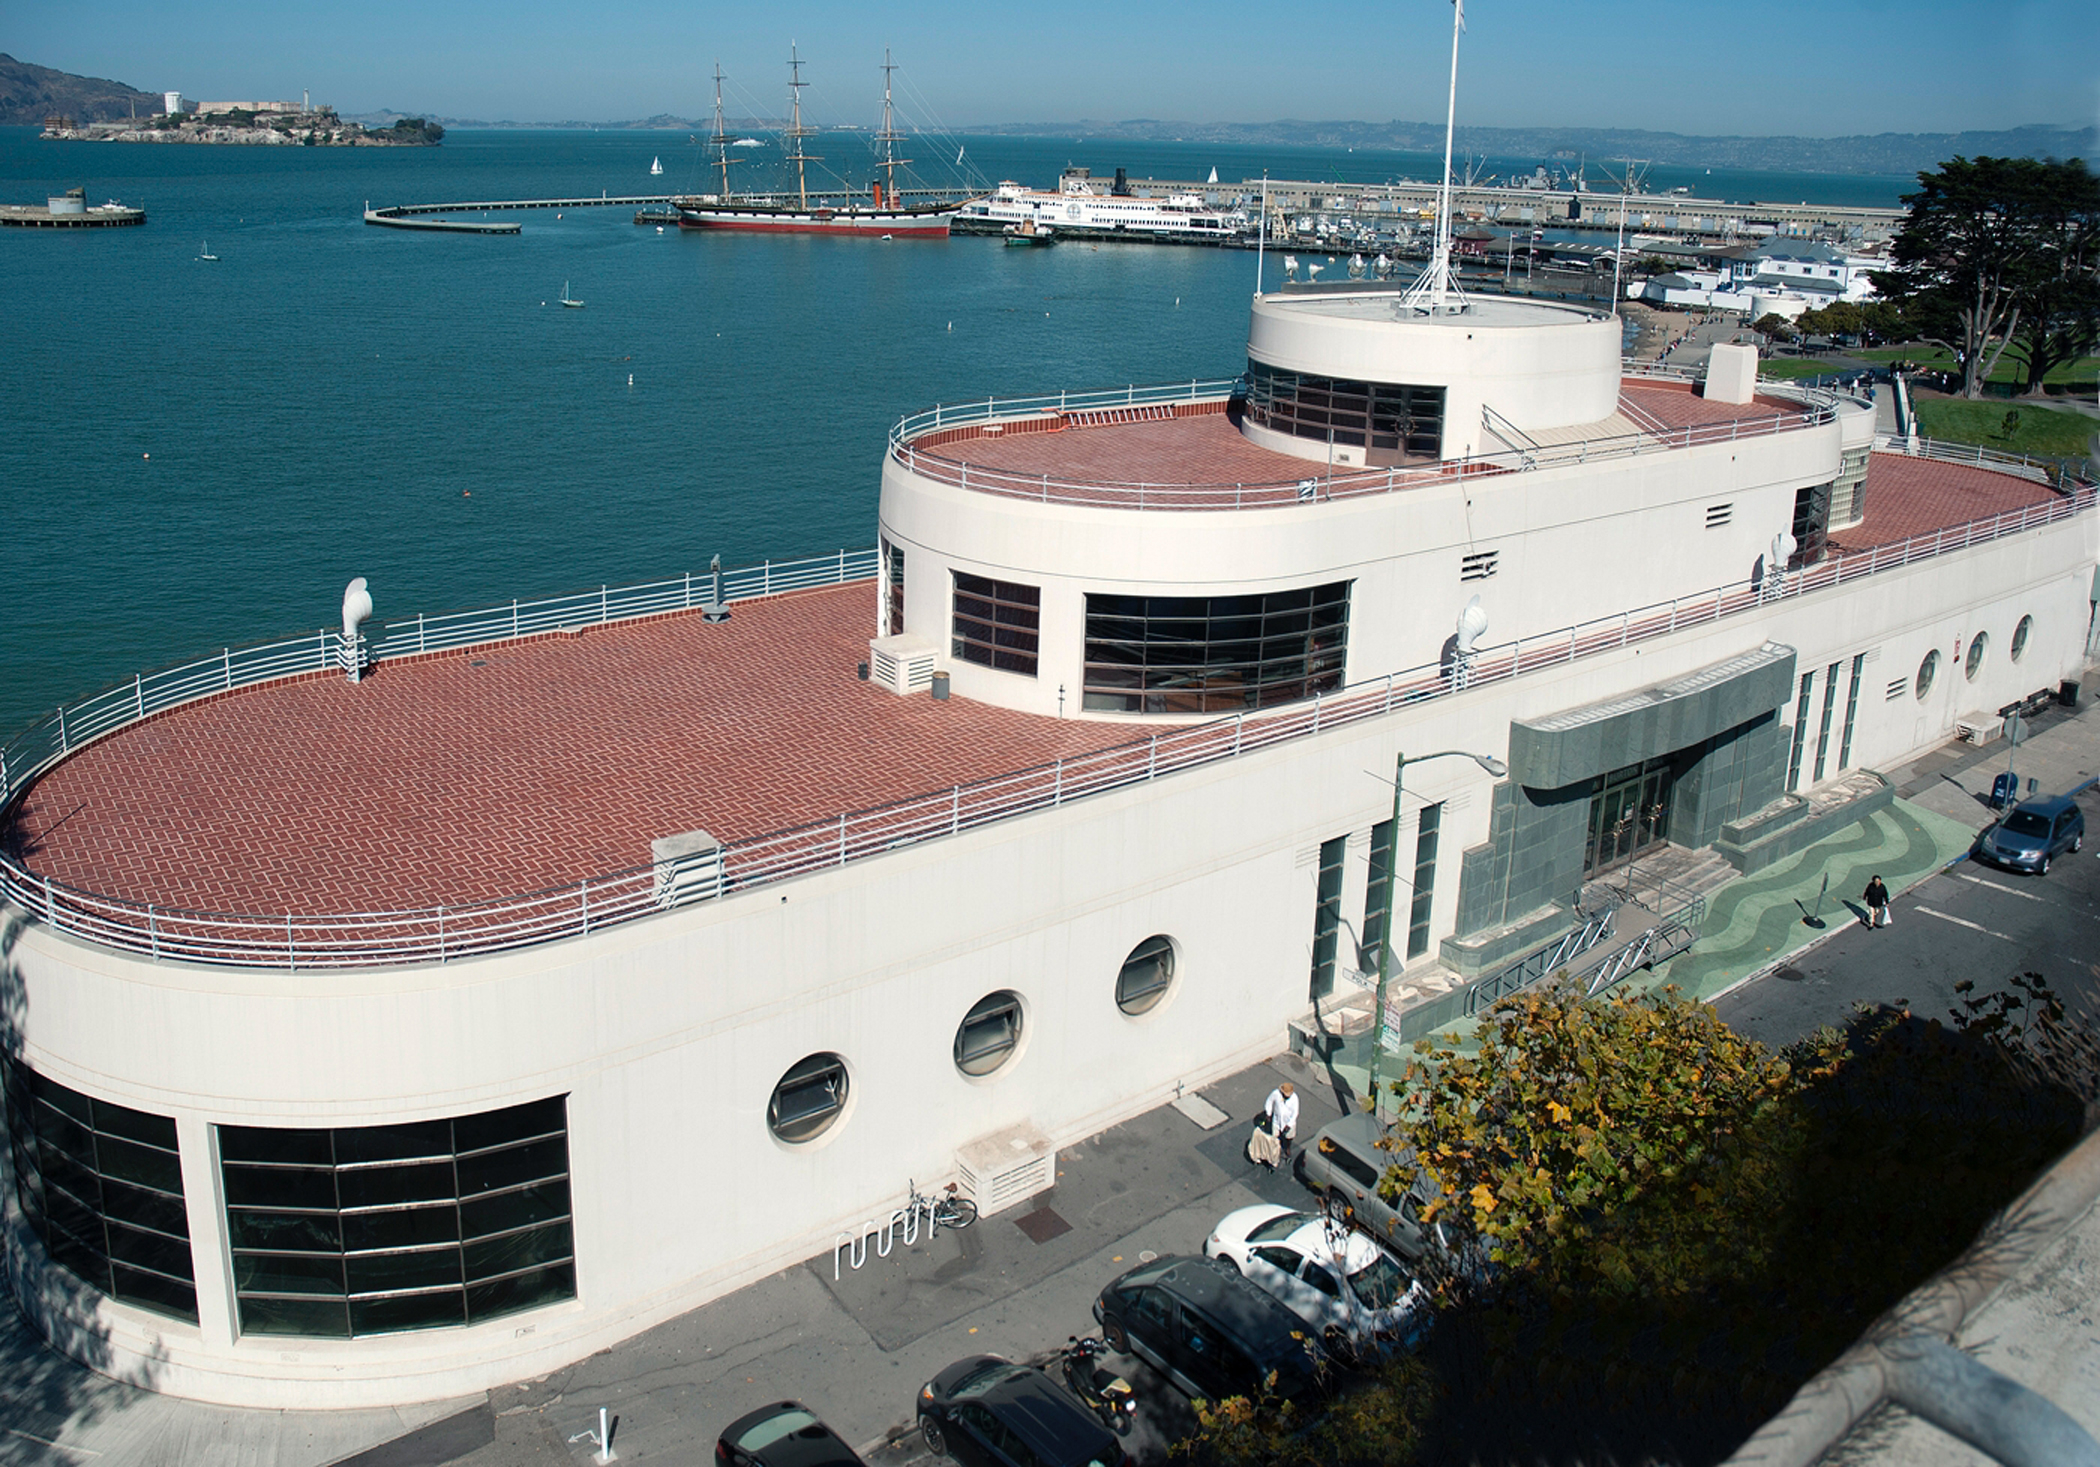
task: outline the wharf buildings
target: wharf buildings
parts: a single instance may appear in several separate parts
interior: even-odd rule
[[[78,704],[7,747],[4,882],[6,1267],[32,1318],[60,1348],[166,1391],[242,1405],[351,1405],[435,1398],[542,1372],[832,1246],[922,1187],[958,1179],[991,1209],[1046,1184],[1054,1149],[1281,1049],[1289,1024],[1354,988],[1387,939],[1406,974],[1493,975],[1567,932],[1584,879],[1660,842],[1756,855],[1807,827],[1806,799],[2084,677],[2099,539],[2092,486],[1977,454],[1878,439],[1867,402],[1758,380],[1748,349],[1721,348],[1703,382],[1624,368],[1616,318],[1565,306],[1480,297],[1424,312],[1390,287],[1351,283],[1255,297],[1244,376],[1169,389],[981,403],[904,420],[882,453],[877,551],[859,558],[499,613],[464,626],[394,621],[367,676],[352,633],[204,663]],[[1395,818],[1395,759],[1455,750],[1492,756],[1411,764]]]

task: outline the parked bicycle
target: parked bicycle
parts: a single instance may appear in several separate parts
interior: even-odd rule
[[[920,1194],[913,1180],[909,1184],[910,1192],[907,1211],[925,1214],[929,1222],[928,1234],[929,1238],[945,1227],[958,1230],[966,1228],[976,1221],[979,1215],[976,1202],[960,1194],[959,1183],[952,1182],[932,1195]]]

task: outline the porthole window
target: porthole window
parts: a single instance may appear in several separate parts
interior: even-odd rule
[[[1125,960],[1118,976],[1116,991],[1117,1006],[1126,1014],[1135,1016],[1149,1011],[1161,1002],[1173,985],[1177,957],[1171,939],[1162,935],[1155,935],[1138,944]]]
[[[2010,659],[2016,663],[2021,660],[2033,626],[2033,616],[2025,615],[2020,620],[2013,634],[2008,651]]]
[[[1023,1022],[1022,1000],[1015,992],[1001,990],[981,999],[967,1014],[956,1032],[953,1050],[954,1063],[962,1073],[972,1076],[989,1075],[1004,1066],[1012,1057],[1019,1045]]]
[[[1940,660],[1940,652],[1936,648],[1929,651],[1921,662],[1915,679],[1915,696],[1922,701],[1929,693],[1935,681]]]
[[[1979,632],[1971,638],[1964,665],[1965,678],[1973,683],[1984,664],[1989,643],[1988,634]]]
[[[850,1083],[845,1062],[836,1053],[822,1052],[805,1058],[789,1069],[774,1088],[768,1110],[768,1124],[774,1135],[785,1142],[800,1143],[814,1139],[830,1128],[844,1111]]]

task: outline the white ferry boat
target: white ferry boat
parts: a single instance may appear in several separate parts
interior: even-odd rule
[[[1084,167],[1066,168],[1056,191],[1034,190],[1012,181],[1001,182],[992,194],[964,205],[955,222],[958,229],[968,232],[1004,232],[1009,225],[1050,226],[1066,238],[1130,236],[1180,240],[1231,240],[1254,227],[1244,211],[1214,206],[1198,193],[1180,193],[1159,197],[1141,197],[1130,192],[1124,170],[1119,168],[1112,183],[1105,186]]]

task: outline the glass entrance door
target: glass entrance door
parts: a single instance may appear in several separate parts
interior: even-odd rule
[[[1675,756],[1662,756],[1639,765],[1628,766],[1598,779],[1592,796],[1585,875],[1593,875],[1632,860],[1641,850],[1664,839],[1675,772]]]

